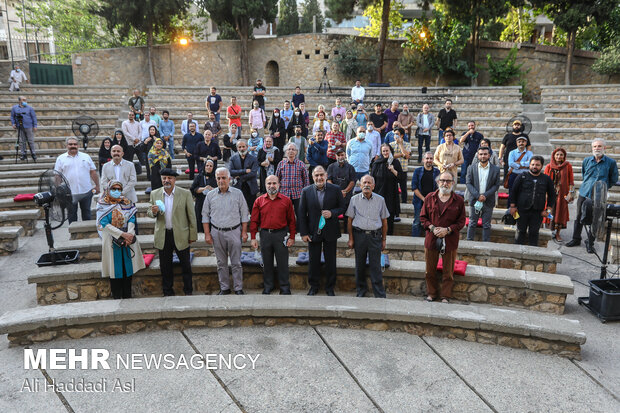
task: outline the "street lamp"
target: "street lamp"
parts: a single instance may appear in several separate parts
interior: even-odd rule
[[[184,46],[188,45],[189,41],[188,39],[183,37],[179,39],[179,44],[183,46]]]

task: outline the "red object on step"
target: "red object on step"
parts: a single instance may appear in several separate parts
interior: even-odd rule
[[[146,267],[149,267],[153,260],[155,256],[155,254],[143,254],[143,257]]]
[[[189,168],[188,167],[185,171],[185,174],[189,174],[190,172]],[[195,169],[194,172],[197,173],[198,173],[198,169]]]
[[[509,194],[507,193],[500,192],[499,194],[498,192],[498,198],[501,199],[507,199],[509,198]]]
[[[344,219],[344,214],[342,214],[338,216],[339,221],[340,220]]]
[[[479,218],[477,224],[478,227],[482,227],[482,218]],[[469,218],[466,218],[465,225],[466,226],[470,225],[469,224]]]
[[[31,201],[34,199],[34,195],[36,194],[18,194],[13,198],[14,202],[22,202]]]
[[[459,260],[455,260],[454,270],[454,274],[457,275],[465,276],[466,269],[468,265],[466,261]],[[439,271],[443,271],[443,265],[442,258],[439,258],[439,260],[437,266],[437,270]]]

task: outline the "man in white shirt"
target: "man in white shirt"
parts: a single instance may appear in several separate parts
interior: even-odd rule
[[[144,141],[149,135],[149,130],[150,126],[155,126],[157,129],[157,125],[156,122],[151,119],[150,118],[150,114],[151,113],[147,112],[144,114],[144,118],[141,122],[140,120],[141,132],[141,141]]]
[[[135,115],[132,111],[128,111],[128,119],[122,122],[121,128],[127,143],[127,152],[123,158],[131,162],[132,162],[135,151],[135,145],[141,142],[142,130],[140,122],[135,121]]]
[[[356,80],[355,86],[352,88],[351,93],[352,103],[359,104],[363,104],[363,102],[365,95],[365,89],[361,86],[361,82],[360,80]]]
[[[74,137],[70,137],[66,139],[67,152],[59,156],[56,161],[54,169],[64,175],[70,185],[73,201],[68,217],[69,223],[77,221],[77,209],[79,204],[81,212],[82,220],[86,221],[91,219],[91,203],[93,194],[100,192],[99,178],[96,167],[90,156],[83,152],[79,152],[78,139]],[[95,185],[93,189],[93,181]]]
[[[200,130],[198,122],[195,120],[193,120],[193,113],[188,111],[187,115],[187,119],[182,122],[181,126],[181,130],[182,136],[187,135],[185,134],[189,133],[188,123],[194,123],[196,126],[196,133]]]
[[[367,126],[366,141],[370,143],[372,147],[372,158],[375,160],[380,156],[381,152],[381,136],[379,132],[375,129],[373,124],[370,121]]]
[[[28,80],[24,72],[20,68],[16,63],[14,70],[10,72],[9,80],[10,84],[9,91],[20,91],[20,83],[28,81]]]
[[[123,148],[119,145],[114,145],[111,149],[112,161],[104,164],[101,173],[101,185],[103,188],[107,188],[108,182],[112,180],[116,180],[122,183],[123,186],[122,195],[137,204],[138,200],[135,190],[135,185],[137,182],[136,172],[133,163],[123,159]]]

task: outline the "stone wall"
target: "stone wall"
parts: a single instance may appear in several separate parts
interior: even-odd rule
[[[276,78],[281,86],[293,86],[300,84],[308,88],[318,87],[322,74],[322,68],[327,67],[332,85],[350,85],[353,80],[341,77],[336,71],[334,58],[338,52],[340,41],[346,36],[331,34],[302,34],[250,40],[250,79],[263,78],[267,86],[273,86]],[[239,41],[224,41],[198,42],[183,46],[177,44],[155,46],[153,56],[156,83],[160,85],[241,85],[241,74],[239,68]],[[74,80],[76,84],[116,84],[142,87],[149,83],[145,47],[118,49],[101,49],[73,55]],[[540,96],[540,85],[562,84],[564,80],[565,48],[526,44],[520,44],[517,62],[525,62],[524,69],[532,68],[527,76],[528,84],[532,96]],[[394,86],[405,86],[434,85],[434,77],[429,74],[406,75],[398,70],[398,61],[402,54],[401,41],[389,40],[387,44],[384,71],[384,80]],[[590,68],[599,53],[576,51],[573,69],[573,84],[620,82],[620,76],[612,77],[593,73]],[[486,55],[490,54],[495,59],[505,57],[513,43],[499,42],[483,42],[478,60],[479,64],[486,65]],[[374,48],[376,43],[372,39],[357,37],[367,48]],[[488,74],[483,69],[479,76],[479,85],[488,85]],[[443,78],[440,83],[444,85],[455,79]],[[362,79],[365,84],[372,79]],[[80,58],[80,64],[75,63]]]

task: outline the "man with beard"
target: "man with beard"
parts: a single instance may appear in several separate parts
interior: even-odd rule
[[[123,149],[120,145],[114,145],[111,149],[112,162],[104,163],[101,174],[101,185],[103,188],[107,188],[109,182],[115,180],[121,182],[122,186],[122,195],[136,204],[138,201],[137,195],[135,190],[135,186],[137,182],[136,172],[133,163],[122,158],[124,154]]]
[[[326,172],[322,166],[317,166],[313,172],[314,184],[304,188],[301,195],[298,214],[298,228],[303,241],[308,243],[309,258],[308,277],[310,287],[308,295],[317,295],[320,285],[321,272],[325,274],[326,279],[325,288],[327,296],[335,296],[334,289],[336,282],[336,261],[337,241],[341,234],[338,216],[344,213],[344,200],[338,186],[326,183]],[[321,269],[321,249],[325,259],[325,267]]]
[[[331,164],[327,169],[327,182],[336,185],[340,188],[345,201],[345,206],[348,207],[357,178],[355,168],[347,162],[345,150],[341,148],[336,151],[337,162]]]
[[[297,158],[298,150],[295,143],[288,143],[285,147],[285,153],[286,157],[278,164],[275,175],[277,176],[281,185],[282,193],[286,196],[290,198],[294,206],[296,215],[298,218],[298,212],[299,204],[303,188],[309,184],[309,179],[307,170],[305,164]]]
[[[165,168],[160,170],[163,187],[152,191],[150,195],[150,207],[147,211],[148,216],[156,219],[154,231],[154,247],[159,250],[159,255],[163,292],[164,296],[174,295],[173,284],[173,252],[175,251],[180,261],[182,269],[183,289],[185,295],[192,295],[193,290],[192,283],[192,274],[190,258],[190,246],[197,238],[197,223],[194,208],[194,203],[190,190],[175,186],[177,174],[173,169]]]
[[[197,162],[197,167],[198,171],[202,171],[204,169],[204,165],[207,160],[212,160],[214,163],[214,168],[217,168],[217,161],[222,158],[220,147],[213,139],[212,131],[206,130],[204,134],[204,141],[200,142],[196,145],[194,150],[193,155]]]
[[[230,174],[234,181],[232,186],[242,191],[244,197],[247,203],[248,211],[252,208],[258,192],[257,175],[259,167],[257,158],[248,153],[248,146],[246,140],[242,139],[237,142],[237,153],[232,156],[230,160]]]
[[[608,192],[618,180],[618,171],[617,162],[613,159],[605,155],[605,140],[598,138],[593,140],[591,144],[593,156],[584,159],[582,165],[582,171],[583,181],[579,191],[579,196],[577,202],[577,216],[574,223],[573,239],[566,244],[567,247],[572,247],[580,245],[583,225],[581,223],[581,211],[582,205],[586,198],[591,198],[595,182],[600,181],[604,182],[607,186]],[[587,253],[594,253],[594,237],[589,237],[586,245]]]
[[[413,200],[414,212],[414,220],[412,226],[412,237],[418,237],[421,233],[420,215],[426,196],[438,189],[436,181],[440,171],[434,166],[434,156],[432,152],[426,152],[423,159],[423,166],[416,168],[413,174],[411,185],[412,190],[414,194]]]
[[[263,264],[264,294],[269,295],[274,290],[274,253],[276,258],[278,278],[281,295],[290,295],[288,256],[288,248],[294,244],[296,227],[295,215],[293,205],[289,198],[279,193],[279,180],[275,175],[271,175],[266,178],[265,183],[267,193],[257,198],[253,206],[250,225],[251,245],[254,249],[258,249],[258,242],[255,237],[260,227],[260,242]],[[289,234],[287,240],[287,229]]]
[[[513,130],[512,132],[505,135],[502,141],[499,152],[499,158],[501,163],[504,168],[504,176],[506,176],[508,172],[509,164],[508,158],[511,151],[517,149],[517,139],[520,137],[525,137],[527,141],[526,148],[529,152],[531,149],[531,143],[528,136],[522,132],[522,122],[518,119],[514,121],[512,126]]]
[[[547,217],[551,212],[556,200],[556,194],[553,182],[550,177],[542,173],[544,162],[543,156],[533,156],[530,161],[529,170],[519,175],[515,180],[509,196],[510,206],[510,213],[514,216],[518,211],[519,217],[517,220],[517,235],[515,243],[520,245],[524,245],[527,232],[530,246],[538,246],[539,231],[543,217]]]
[[[366,174],[360,181],[361,193],[353,196],[346,212],[348,219],[347,231],[349,236],[348,247],[355,249],[355,273],[357,297],[364,297],[367,291],[366,272],[366,267],[369,268],[374,297],[379,298],[386,298],[381,269],[381,251],[386,248],[387,225],[387,218],[389,214],[384,198],[373,192],[375,184],[374,178]],[[365,263],[368,257],[368,264]]]
[[[437,180],[439,189],[431,193],[425,198],[420,217],[421,223],[426,232],[424,245],[426,269],[425,273],[427,292],[426,301],[432,301],[440,297],[443,303],[447,303],[452,296],[454,264],[456,259],[459,240],[459,232],[464,227],[466,216],[463,197],[454,193],[456,183],[453,174],[447,171],[440,174]],[[441,289],[439,285],[437,275],[437,266],[440,255],[442,255],[443,267]]]

